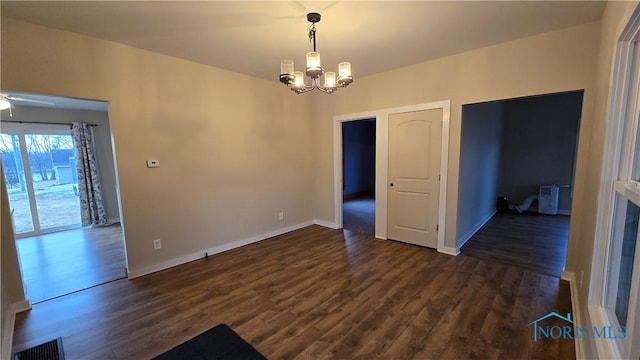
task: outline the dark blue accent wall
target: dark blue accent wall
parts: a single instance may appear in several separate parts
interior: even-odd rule
[[[362,193],[374,194],[375,184],[375,120],[372,119],[368,120],[351,121],[342,123],[343,137],[343,152],[344,170],[343,174],[344,178],[343,194],[344,196]]]
[[[499,193],[508,197],[510,204],[516,205],[522,202],[527,196],[538,194],[539,185],[570,185],[560,189],[558,209],[563,212],[569,212],[571,208],[571,197],[580,118],[582,109],[583,90],[565,93],[545,95],[505,101],[502,140],[503,151],[501,152],[499,182]]]

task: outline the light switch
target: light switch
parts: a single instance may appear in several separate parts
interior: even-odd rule
[[[150,168],[154,168],[159,167],[159,160],[147,160],[147,167]]]

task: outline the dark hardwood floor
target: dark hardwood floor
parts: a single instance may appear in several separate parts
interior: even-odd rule
[[[35,305],[32,310],[17,315],[14,339],[14,352],[62,336],[67,359],[149,359],[221,323],[225,323],[270,359],[467,359],[575,359],[574,341],[546,339],[534,342],[531,321],[551,311],[562,313],[571,312],[569,284],[556,278],[500,263],[467,256],[453,257],[428,249],[351,232],[311,226],[294,232],[132,280],[119,280]]]
[[[125,259],[122,229],[118,224],[106,227],[86,228],[70,230],[46,234],[16,240],[23,276],[29,299],[32,303],[36,303],[73,292],[125,277]]]
[[[461,254],[491,261],[495,261],[523,268],[531,271],[553,276],[560,277],[565,265],[569,228],[570,217],[561,215],[542,215],[535,213],[525,213],[521,214],[509,213],[498,213],[461,248]]]

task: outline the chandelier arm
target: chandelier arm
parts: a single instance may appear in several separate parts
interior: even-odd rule
[[[330,94],[336,91],[337,89],[337,87],[328,87],[322,86],[317,82],[314,79],[313,85],[319,90],[328,94]]]
[[[312,83],[310,87],[313,89],[320,89],[319,80],[317,79],[312,79]]]
[[[337,90],[337,88],[329,87],[327,87],[317,86],[317,89],[325,93],[330,94],[331,94]]]
[[[312,84],[309,86],[305,85],[301,86],[293,86],[295,85],[290,86],[291,90],[295,92],[297,94],[299,94],[311,91],[315,89],[316,85],[315,80],[312,80]]]
[[[295,92],[297,94],[305,93],[310,91],[314,90],[315,87],[311,86],[304,86],[306,87],[291,88],[291,90]]]

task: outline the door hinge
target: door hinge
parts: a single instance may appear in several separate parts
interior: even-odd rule
[[[439,231],[439,226],[437,223],[436,227],[436,231]]]
[[[441,179],[441,174],[439,174],[439,182]]]

